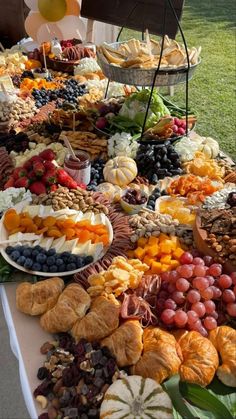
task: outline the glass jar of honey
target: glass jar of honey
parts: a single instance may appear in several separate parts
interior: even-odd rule
[[[64,168],[67,173],[79,184],[80,183],[87,185],[90,183],[91,173],[91,164],[89,156],[86,152],[80,151],[76,151],[75,153],[78,160],[76,159],[69,153],[66,155],[64,163]]]

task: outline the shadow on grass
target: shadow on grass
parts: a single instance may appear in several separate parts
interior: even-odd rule
[[[235,0],[224,0],[224,2],[221,0],[186,0],[184,8],[184,15],[186,11],[186,15],[183,20],[187,17],[187,19],[200,19],[210,23],[210,22],[221,23],[225,22],[230,30],[235,27],[236,15],[236,5]]]

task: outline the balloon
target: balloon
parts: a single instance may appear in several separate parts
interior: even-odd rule
[[[66,15],[72,15],[79,16],[80,12],[80,6],[78,0],[66,0],[67,6],[67,10]]]
[[[40,44],[44,42],[50,41],[55,38],[57,38],[60,40],[64,40],[63,35],[57,24],[52,24],[54,23],[49,24],[47,23],[42,25],[38,28],[37,35],[37,42]]]
[[[38,0],[25,0],[25,4],[33,11],[38,11]]]
[[[71,15],[69,16],[65,16],[61,21],[57,22],[57,26],[61,31],[63,35],[63,40],[75,38],[80,39],[85,39],[86,33],[86,27],[82,19],[76,16]]]
[[[60,20],[65,16],[67,8],[66,0],[38,0],[38,7],[41,14],[44,18],[50,22],[55,22]]]
[[[35,41],[37,41],[37,36],[38,28],[43,24],[47,23],[47,21],[37,12],[30,12],[25,21],[25,29],[28,35]]]

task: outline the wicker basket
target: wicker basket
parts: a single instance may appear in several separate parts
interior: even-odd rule
[[[108,63],[102,54],[98,50],[97,53],[98,62],[105,76],[109,79],[123,84],[139,86],[152,86],[156,70],[156,68],[151,69],[129,68],[124,68]],[[180,67],[182,68],[160,70],[156,78],[155,85],[158,86],[172,86],[177,84],[186,82],[186,75],[187,67]],[[199,60],[198,64],[192,65],[189,70],[188,77],[188,81],[192,78],[195,71],[201,60]],[[118,48],[121,43],[114,43],[109,45],[114,48]]]

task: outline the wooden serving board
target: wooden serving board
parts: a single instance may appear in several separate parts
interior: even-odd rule
[[[217,258],[217,253],[209,246],[208,245],[206,241],[207,237],[207,231],[201,228],[201,220],[199,215],[197,215],[196,218],[195,222],[193,226],[193,235],[196,246],[199,252],[203,253],[204,255],[208,255],[214,257],[212,258]],[[225,271],[228,273],[233,273],[236,269],[230,262],[229,259],[223,266]]]

